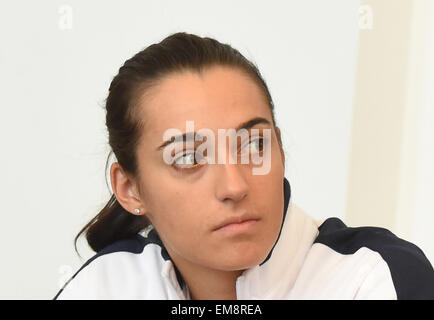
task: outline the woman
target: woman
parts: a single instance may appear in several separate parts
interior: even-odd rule
[[[322,222],[316,221],[290,202],[290,184],[284,176],[285,158],[279,129],[276,124],[272,99],[266,84],[256,66],[230,46],[211,39],[185,33],[176,33],[138,53],[124,64],[112,81],[106,102],[109,143],[117,160],[109,169],[114,194],[102,211],[82,229],[75,239],[84,233],[90,246],[97,254],[85,263],[57,294],[55,299],[364,299],[397,299],[434,298],[434,272],[430,263],[418,247],[397,237],[385,228],[348,228],[338,218],[330,218]],[[223,129],[245,132],[226,155],[226,138],[216,134]],[[199,155],[200,135],[190,124],[206,133],[207,150]],[[249,162],[236,161],[239,155],[248,155]],[[258,174],[259,164],[259,156],[266,170]],[[213,161],[213,155],[218,154],[220,162]],[[180,132],[181,137],[169,133]]]

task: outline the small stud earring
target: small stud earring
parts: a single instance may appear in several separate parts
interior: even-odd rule
[[[138,208],[136,208],[135,211],[138,215],[140,213],[140,209]]]

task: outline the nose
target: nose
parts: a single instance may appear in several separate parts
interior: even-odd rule
[[[226,163],[224,164],[216,164],[217,184],[216,196],[220,201],[225,202],[230,201],[237,202],[241,200],[248,195],[248,185],[243,174],[247,171],[243,170],[241,165],[235,164]]]

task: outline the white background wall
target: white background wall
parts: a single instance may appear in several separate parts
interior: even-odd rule
[[[388,228],[398,236],[414,243],[422,249],[430,261],[434,261],[434,238],[430,229],[434,222],[434,165],[434,132],[432,128],[434,104],[433,94],[434,82],[433,56],[434,36],[434,5],[432,0],[363,0],[362,5],[371,8],[373,19],[372,29],[362,30],[359,34],[357,67],[353,103],[350,150],[345,217],[345,221],[351,226],[370,225]]]
[[[434,219],[434,59],[434,1],[426,1],[427,25],[427,32],[425,33],[426,49],[425,62],[422,64],[425,71],[421,82],[420,95],[420,113],[418,114],[420,123],[417,132],[417,173],[415,176],[415,194],[412,211],[411,220],[411,237],[413,242],[423,248],[432,263],[434,263],[434,237],[433,233]]]
[[[57,292],[61,283],[93,254],[82,241],[79,247],[83,259],[79,259],[73,249],[73,238],[79,230],[110,199],[104,171],[108,150],[103,103],[111,80],[124,61],[140,50],[176,31],[184,31],[212,37],[231,44],[257,63],[270,88],[276,107],[276,119],[282,131],[287,157],[286,177],[291,181],[294,201],[317,219],[335,216],[344,219],[354,82],[358,46],[359,0],[345,0],[263,1],[76,1],[1,1],[0,6],[0,96],[1,106],[0,129],[2,181],[0,191],[2,203],[0,231],[1,260],[0,285],[0,298],[51,299]],[[428,229],[423,229],[422,244],[431,236]]]

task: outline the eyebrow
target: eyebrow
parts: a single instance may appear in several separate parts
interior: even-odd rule
[[[256,117],[242,123],[236,127],[236,129],[237,133],[240,129],[247,129],[247,130],[258,124],[262,124],[271,125],[270,121],[264,118],[260,117]],[[195,135],[200,136],[202,135],[200,135],[195,132],[191,133],[190,131],[188,138],[187,137],[187,133],[174,137],[173,136],[171,140],[166,141],[162,144],[155,150],[159,151],[166,146],[172,143],[177,139],[181,139],[181,137],[183,142],[184,142],[188,140],[194,140]]]

